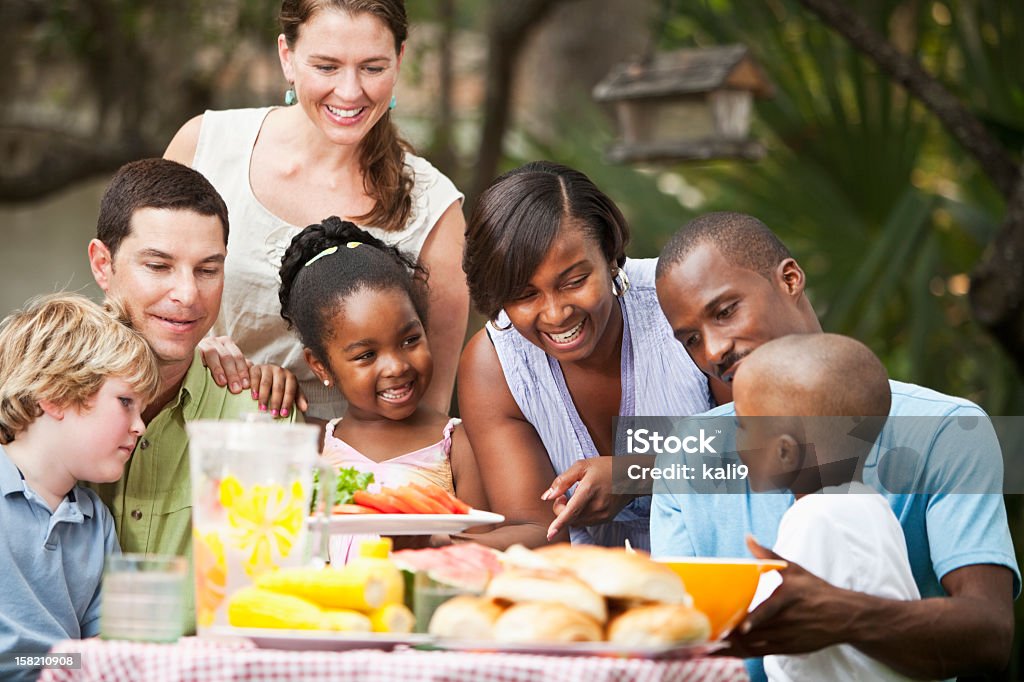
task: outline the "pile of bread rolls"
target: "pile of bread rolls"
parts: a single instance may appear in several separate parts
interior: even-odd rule
[[[619,549],[561,544],[531,551],[516,545],[502,556],[506,569],[491,579],[483,596],[458,596],[437,607],[428,630],[434,636],[465,640],[488,640],[521,644],[607,641],[633,647],[702,643],[710,637],[710,623],[704,614],[694,608],[680,577],[672,569],[650,559],[647,555]]]

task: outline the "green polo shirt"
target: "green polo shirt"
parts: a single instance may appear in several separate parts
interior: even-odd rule
[[[188,558],[189,572],[187,587],[184,632],[189,635],[195,631],[194,583],[192,572],[191,489],[186,422],[204,419],[235,419],[244,414],[258,412],[258,407],[248,390],[236,395],[215,384],[197,352],[176,398],[163,408],[148,424],[125,468],[122,478],[117,482],[92,485],[112,513],[118,538],[123,552],[181,555]],[[292,421],[299,410],[294,410],[287,420]]]

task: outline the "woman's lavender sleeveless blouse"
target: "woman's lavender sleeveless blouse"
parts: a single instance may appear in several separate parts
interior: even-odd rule
[[[657,301],[654,278],[657,259],[627,260],[624,269],[631,282],[630,290],[620,300],[625,321],[623,339],[621,416],[684,416],[705,411],[711,406],[706,378],[696,367],[681,344],[675,340]],[[556,473],[562,473],[577,460],[598,455],[592,440],[581,420],[568,391],[559,364],[512,328],[501,332],[488,323],[486,328],[499,358],[507,384],[524,415],[541,437]],[[627,538],[634,547],[649,550],[650,497],[636,499],[621,511],[612,522],[596,526],[571,528],[572,543],[622,546]],[[496,322],[502,328],[510,323],[503,311]]]

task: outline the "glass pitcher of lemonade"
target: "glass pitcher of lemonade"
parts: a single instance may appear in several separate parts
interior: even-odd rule
[[[196,588],[196,613],[198,630],[213,626],[227,625],[226,601],[237,590],[251,585],[260,574],[281,567],[301,564],[305,552],[306,526],[312,488],[312,473],[317,457],[318,427],[311,425],[268,422],[214,421],[200,420],[188,424],[193,510],[193,557]]]

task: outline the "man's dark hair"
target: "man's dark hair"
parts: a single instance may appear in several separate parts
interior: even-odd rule
[[[131,234],[131,218],[137,210],[145,208],[189,210],[204,216],[217,216],[222,223],[225,246],[227,242],[229,226],[227,208],[221,196],[209,181],[198,171],[176,162],[160,158],[149,158],[125,164],[117,171],[103,195],[97,222],[97,237],[114,256],[123,240]]]
[[[734,212],[714,212],[697,217],[678,230],[670,239],[661,252],[655,276],[659,279],[673,267],[683,261],[699,246],[705,244],[713,245],[725,259],[734,265],[756,272],[770,280],[778,264],[792,255],[778,237],[763,223],[753,216]]]

